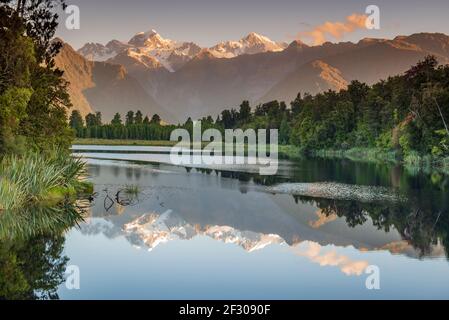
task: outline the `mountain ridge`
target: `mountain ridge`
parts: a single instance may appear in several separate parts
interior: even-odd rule
[[[441,63],[449,63],[449,36],[439,33],[419,33],[406,36],[398,36],[392,39],[364,38],[357,42],[324,43],[317,46],[310,46],[298,40],[292,41],[289,45],[278,51],[266,51],[247,54],[243,53],[229,58],[218,57],[208,48],[197,50],[190,56],[183,54],[176,68],[170,70],[161,62],[161,56],[146,54],[156,47],[173,47],[171,40],[162,40],[154,31],[140,34],[132,43],[150,45],[142,49],[131,47],[104,62],[122,65],[130,76],[137,80],[148,96],[166,111],[169,110],[176,120],[182,122],[188,117],[199,118],[208,115],[215,116],[225,109],[239,105],[242,100],[249,100],[251,104],[266,102],[273,100],[292,101],[299,92],[316,93],[330,89],[339,90],[352,80],[357,80],[371,84],[387,77],[402,73],[429,54],[435,55]],[[178,44],[177,48],[183,48],[185,54],[193,46],[191,44],[183,47]],[[172,53],[163,56],[165,60],[173,57]]]

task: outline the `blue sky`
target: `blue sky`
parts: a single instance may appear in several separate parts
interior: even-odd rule
[[[76,48],[87,42],[96,42],[105,43],[113,39],[127,41],[137,32],[155,29],[164,37],[176,40],[194,41],[202,46],[211,46],[223,40],[236,40],[253,31],[267,36],[274,40],[291,42],[299,32],[306,32],[327,21],[333,22],[344,21],[346,17],[354,13],[363,14],[367,5],[376,5],[380,8],[381,30],[359,30],[346,35],[342,40],[357,41],[364,37],[378,37],[391,38],[400,34],[406,35],[417,32],[441,32],[449,34],[449,20],[446,15],[449,10],[449,0],[430,0],[426,1],[410,0],[343,0],[339,1],[323,0],[304,1],[300,0],[173,0],[67,0],[68,4],[79,5],[81,16],[81,30],[69,30],[61,23],[57,34]],[[65,16],[61,15],[62,23]]]

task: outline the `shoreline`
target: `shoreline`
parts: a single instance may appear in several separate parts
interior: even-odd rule
[[[329,159],[347,159],[352,161],[361,162],[379,163],[397,165],[402,165],[409,168],[427,170],[437,170],[449,174],[449,158],[438,159],[429,155],[424,156],[414,155],[403,158],[397,151],[391,150],[386,150],[375,148],[352,148],[347,150],[333,149],[316,150],[308,154],[304,154],[300,147],[292,145],[279,145],[279,156],[291,159],[296,159],[306,157]],[[73,143],[79,145],[96,145],[119,146],[162,146],[171,147],[179,143],[172,141],[132,140],[117,139],[117,140],[108,139],[76,138]],[[207,142],[203,144],[207,145]]]

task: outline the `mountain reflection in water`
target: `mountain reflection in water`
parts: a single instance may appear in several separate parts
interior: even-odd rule
[[[414,297],[424,294],[437,298],[448,297],[449,269],[447,262],[447,249],[449,245],[448,178],[445,174],[411,171],[403,167],[333,160],[305,159],[293,162],[281,160],[277,176],[261,176],[250,172],[220,171],[203,168],[186,168],[158,163],[88,159],[90,176],[95,185],[95,197],[91,203],[78,203],[57,208],[34,208],[21,212],[0,214],[0,298],[48,299],[131,298],[312,298],[373,297],[364,287],[364,272],[369,265],[381,265],[383,290],[376,297]],[[64,285],[66,267],[72,264],[79,266],[82,274],[80,291],[68,291]],[[328,190],[339,190],[343,186],[345,195],[332,197]],[[136,186],[138,191],[135,195],[123,192],[130,186]],[[407,275],[419,271],[421,277],[410,280]],[[379,200],[379,195],[391,197],[388,201]],[[347,288],[343,295],[339,289]]]
[[[305,196],[276,193],[276,184],[295,181],[295,177],[271,176],[265,177],[249,173],[216,171],[204,169],[180,168],[161,164],[148,166],[118,163],[108,165],[92,165],[92,172],[100,190],[98,198],[92,209],[92,217],[101,217],[110,223],[97,228],[112,236],[123,235],[136,246],[152,249],[161,244],[173,240],[187,240],[199,235],[205,235],[224,242],[237,244],[250,252],[264,247],[271,243],[283,244],[293,247],[306,240],[319,245],[352,246],[361,250],[388,250],[395,254],[402,254],[412,257],[433,257],[444,256],[448,241],[449,222],[446,203],[438,201],[422,201],[424,194],[446,198],[445,192],[437,187],[424,185],[420,190],[410,189],[410,178],[404,174],[405,186],[399,185],[389,193],[392,198],[394,192],[401,193],[401,201],[378,201],[379,194],[374,194],[375,201],[369,201],[369,196],[363,201],[320,198],[315,195]],[[108,194],[114,195],[124,185],[131,182],[140,186],[141,190],[138,202],[129,207],[124,207],[117,203],[108,213],[104,209],[104,197]],[[375,193],[379,189],[387,196],[389,186],[376,175],[375,180],[380,186],[370,188],[357,186],[357,190],[370,190]],[[97,227],[85,225],[86,232],[92,232]],[[415,183],[423,178],[417,175]]]

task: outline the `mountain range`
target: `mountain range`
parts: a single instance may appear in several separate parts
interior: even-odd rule
[[[57,59],[57,66],[64,70],[67,80],[71,83],[70,90],[74,107],[82,112],[101,111],[105,120],[110,120],[115,112],[125,113],[129,110],[139,110],[148,114],[158,113],[164,120],[171,122],[183,122],[187,117],[198,118],[208,115],[215,116],[225,109],[238,106],[242,100],[249,100],[253,105],[273,100],[292,101],[299,92],[314,94],[331,89],[336,90],[344,89],[353,79],[370,84],[393,75],[402,73],[428,54],[435,55],[441,63],[449,63],[449,36],[439,33],[421,33],[389,39],[366,38],[356,43],[348,42],[333,43],[327,42],[318,46],[310,46],[296,39],[289,44],[275,42],[262,35],[251,33],[240,40],[223,42],[209,48],[203,48],[192,42],[180,42],[164,38],[154,30],[137,33],[127,42],[112,40],[105,45],[88,43],[76,52],[66,43]]]

